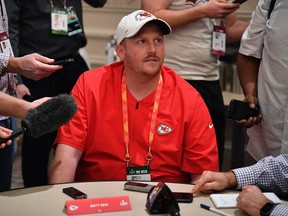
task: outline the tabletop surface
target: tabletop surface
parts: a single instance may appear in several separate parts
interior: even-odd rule
[[[146,193],[123,190],[125,181],[107,181],[105,182],[96,182],[74,183],[50,185],[38,187],[18,189],[0,193],[0,215],[19,216],[23,215],[35,216],[33,215],[50,216],[67,215],[65,208],[65,202],[72,199],[61,191],[63,188],[72,186],[88,194],[88,198],[99,198],[117,196],[129,196],[132,208],[131,211],[113,212],[108,213],[88,214],[91,215],[99,215],[103,216],[110,215],[117,215],[121,216],[134,215],[149,215],[145,207],[147,195]],[[216,214],[210,211],[200,208],[201,203],[214,207],[209,195],[202,194],[195,197],[192,203],[179,203],[180,211],[181,216],[191,215],[200,216],[215,216]],[[193,186],[193,185],[188,184],[166,183],[172,192],[190,192]],[[245,214],[237,208],[221,209],[221,210],[232,215],[240,216]],[[225,193],[237,193],[236,191],[232,191],[226,190]],[[148,182],[156,186],[157,182]]]

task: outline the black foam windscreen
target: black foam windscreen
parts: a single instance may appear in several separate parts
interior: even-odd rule
[[[48,133],[56,130],[62,125],[67,123],[74,115],[77,111],[77,105],[74,99],[71,95],[65,94],[61,94],[56,97],[54,97],[35,108],[28,110],[28,111],[25,117],[21,122],[22,127],[26,128],[25,134],[32,137],[36,138]]]

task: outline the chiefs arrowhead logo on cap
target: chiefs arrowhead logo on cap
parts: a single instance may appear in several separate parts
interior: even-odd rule
[[[147,18],[151,18],[152,16],[153,15],[145,11],[143,11],[141,12],[137,14],[136,14],[135,18],[138,22],[139,21],[143,20]]]

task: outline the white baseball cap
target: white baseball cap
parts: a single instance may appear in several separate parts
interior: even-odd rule
[[[150,13],[146,11],[142,10],[137,10],[123,17],[119,23],[117,27],[116,34],[116,38],[117,44],[120,44],[125,38],[129,38],[132,37],[137,34],[142,27],[147,23],[152,21],[160,27],[163,33],[163,35],[170,34],[172,30],[168,23],[163,20],[156,17]]]

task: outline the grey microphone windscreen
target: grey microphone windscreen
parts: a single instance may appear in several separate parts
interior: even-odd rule
[[[67,123],[75,114],[77,111],[77,105],[74,99],[71,95],[65,94],[61,94],[47,101],[35,108],[28,110],[28,111],[25,117],[21,122],[22,127],[26,128],[25,134],[32,137],[36,138],[56,130],[62,125]]]

